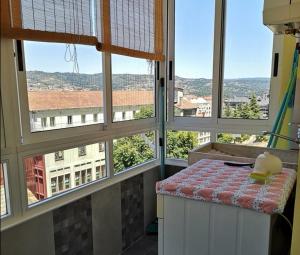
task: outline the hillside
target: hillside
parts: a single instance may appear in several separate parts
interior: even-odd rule
[[[94,74],[61,73],[56,72],[54,73],[50,73],[38,71],[27,71],[28,86],[29,90],[77,90],[103,90],[102,73]],[[242,79],[228,79],[224,81],[224,95],[227,99],[233,96],[250,96],[254,90],[258,96],[264,93],[268,93],[269,83],[269,79],[265,78],[246,78]],[[146,90],[151,89],[152,85],[152,76],[148,75],[130,74],[114,74],[112,77],[112,81],[113,89],[120,90],[135,89],[138,85],[139,89]],[[185,94],[191,94],[199,96],[206,96],[211,95],[211,80],[202,78],[198,79],[192,79],[188,78],[176,77],[176,86],[183,88]]]

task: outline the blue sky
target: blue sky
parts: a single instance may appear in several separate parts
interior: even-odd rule
[[[238,0],[227,0],[228,4],[227,9],[227,18],[225,52],[225,67],[224,74],[225,78],[264,77],[270,77],[272,46],[272,32],[262,24],[262,12],[263,0],[250,0],[246,1]],[[176,0],[176,31],[175,35],[176,75],[184,77],[195,78],[211,78],[212,72],[213,33],[214,25],[214,0]],[[66,48],[64,44],[57,44],[53,45],[33,42],[25,42],[25,52],[26,66],[27,70],[40,70],[48,72],[72,72],[73,66],[71,62],[66,62],[64,59]],[[86,46],[77,46],[79,69],[80,73],[94,73],[101,72],[102,67],[101,53],[97,52],[94,47]],[[130,61],[125,57],[119,56],[114,56],[113,61],[113,73],[145,73],[146,69],[146,61],[142,60]]]

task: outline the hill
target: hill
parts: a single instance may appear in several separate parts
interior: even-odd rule
[[[93,74],[61,73],[58,72],[52,73],[37,71],[27,71],[28,89],[33,91],[38,90],[102,90],[103,88],[102,73]],[[241,79],[226,79],[224,82],[224,98],[231,98],[233,95],[238,96],[249,96],[254,92],[258,95],[268,93],[270,79],[266,78],[245,78]],[[112,74],[112,83],[113,89],[118,90],[136,89],[137,86],[141,90],[147,90],[152,89],[153,84],[152,81],[153,77],[151,75],[129,74]],[[211,95],[212,80],[201,78],[198,79],[184,78],[176,76],[175,80],[176,87],[184,88],[184,94],[191,94],[199,96],[207,96]]]

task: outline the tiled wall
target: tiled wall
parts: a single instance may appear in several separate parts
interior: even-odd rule
[[[112,186],[88,196],[24,223],[1,233],[1,255],[33,255],[37,254],[58,255],[118,255],[144,234],[145,226],[155,218],[155,208],[151,208],[155,205],[155,184],[158,174],[158,169],[154,169]],[[17,236],[17,245],[15,236]]]
[[[70,204],[64,206],[53,211],[54,236],[55,244],[55,254],[58,255],[81,255],[79,254],[92,255],[93,253],[93,247],[92,226],[91,203],[91,196],[87,196]]]
[[[144,196],[143,179],[143,175],[138,175],[121,183],[121,198],[122,232],[122,248],[123,250],[127,248],[139,238],[144,235]]]

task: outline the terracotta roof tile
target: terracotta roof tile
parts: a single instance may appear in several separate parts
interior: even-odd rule
[[[194,103],[192,103],[188,100],[184,98],[182,98],[181,102],[176,104],[175,107],[176,107],[183,110],[186,109],[194,109],[198,108],[198,104]]]
[[[30,111],[52,110],[65,109],[86,108],[103,107],[103,95],[102,91],[29,91],[28,94],[29,103],[29,107]],[[154,103],[154,96],[153,91],[123,91],[119,90],[113,92],[113,106],[124,106],[145,105],[149,105]]]

